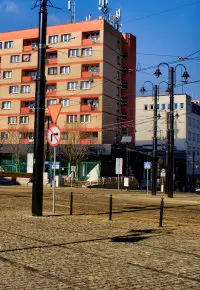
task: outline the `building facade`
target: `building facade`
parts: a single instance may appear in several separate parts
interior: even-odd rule
[[[62,103],[62,108],[56,124],[62,129],[62,143],[70,144],[72,140],[71,133],[75,132],[77,144],[114,144],[118,142],[122,135],[132,135],[134,142],[135,122],[135,86],[136,64],[136,38],[130,34],[122,34],[105,21],[101,19],[84,22],[47,27],[46,72],[46,86],[45,109],[46,121],[43,130],[47,129],[49,117],[48,105]],[[24,144],[33,142],[34,120],[35,81],[37,73],[37,64],[38,52],[37,48],[38,38],[38,29],[28,29],[30,30],[14,31],[0,34],[0,100],[1,104],[0,111],[0,132],[1,142],[11,144],[17,142]]]
[[[186,155],[186,161],[187,175],[192,175],[194,170],[196,175],[200,175],[200,106],[197,104],[192,102],[191,97],[185,94],[174,96],[174,143],[176,151],[185,151]],[[152,149],[153,129],[153,118],[154,102],[152,96],[145,97],[136,97],[136,145]],[[169,95],[158,96],[160,97],[157,103],[158,114],[159,116],[157,121],[158,127],[158,131],[157,135],[158,139],[158,150],[166,150],[167,136],[167,128],[169,128],[169,117],[170,99]]]

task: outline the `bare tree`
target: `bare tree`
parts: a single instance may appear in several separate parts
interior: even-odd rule
[[[67,160],[71,165],[76,166],[83,160],[86,158],[87,154],[87,146],[84,144],[80,144],[80,141],[82,136],[78,129],[79,129],[80,124],[76,123],[70,123],[72,124],[67,124],[65,128],[64,127],[65,131],[66,140],[63,142],[66,144],[61,144],[60,147],[60,154],[59,154],[61,158]]]

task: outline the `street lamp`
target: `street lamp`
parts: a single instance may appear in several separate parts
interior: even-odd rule
[[[154,98],[154,120],[153,139],[153,144],[152,163],[152,195],[156,195],[157,187],[157,157],[158,159],[157,152],[157,121],[160,117],[160,113],[158,116],[157,111],[157,103],[159,95],[159,87],[161,83],[167,83],[164,81],[160,82],[159,85],[155,85],[150,81],[146,81],[140,91],[143,95],[144,94],[146,90],[144,86],[146,83],[150,83],[152,86]]]
[[[185,66],[183,64],[179,64],[174,67],[170,67],[169,64],[165,63],[160,63],[154,74],[158,79],[162,73],[161,74],[160,67],[160,66],[165,65],[167,65],[169,70],[169,78],[168,76],[169,81],[168,82],[170,90],[170,127],[168,130],[168,166],[167,170],[168,190],[167,188],[168,193],[168,197],[173,198],[174,182],[173,180],[174,176],[174,91],[176,70],[178,66],[179,66],[183,67],[185,71],[184,72],[182,76],[184,80],[184,83],[187,83],[187,79],[190,77],[187,71]]]

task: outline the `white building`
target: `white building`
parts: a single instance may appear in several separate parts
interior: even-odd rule
[[[186,152],[187,164],[187,174],[190,175],[192,174],[193,162],[193,153],[194,151],[195,170],[195,174],[198,175],[200,174],[200,106],[196,102],[192,102],[190,96],[185,94],[179,95],[174,95],[174,138],[175,150],[183,150]],[[154,101],[152,96],[143,96],[136,98],[136,146],[143,146],[147,147],[152,148],[153,130],[153,117]],[[157,122],[158,126],[158,149],[166,148],[166,137],[167,129],[169,125],[169,107],[170,99],[169,95],[163,95],[159,97],[157,104],[158,114],[160,117]]]

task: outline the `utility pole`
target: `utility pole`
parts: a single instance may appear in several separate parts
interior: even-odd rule
[[[168,162],[168,185],[169,183],[168,197],[173,198],[174,184],[174,71],[175,73],[174,67],[171,67],[170,70],[170,120],[169,139],[169,143]]]
[[[42,216],[43,202],[43,180],[44,158],[44,126],[45,104],[46,81],[45,74],[45,70],[46,48],[46,40],[47,18],[47,0],[40,0],[39,23],[39,32],[38,55],[38,65],[36,81],[35,106],[34,134],[34,146],[33,169],[33,177],[32,200],[32,216]]]
[[[156,85],[154,85],[154,127],[153,142],[153,146],[152,171],[152,195],[156,195],[157,187],[157,120],[158,116],[157,115],[157,106],[158,90],[158,86]]]

